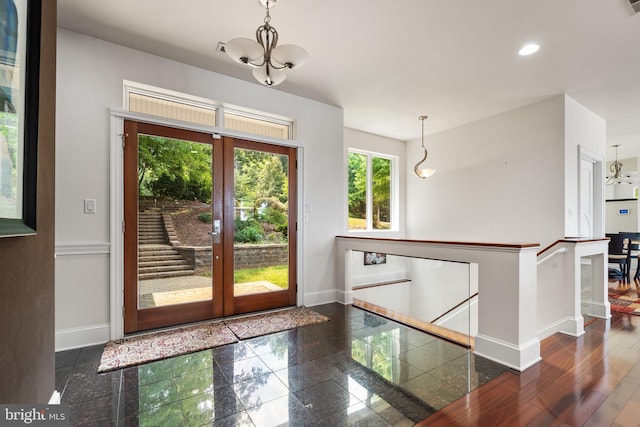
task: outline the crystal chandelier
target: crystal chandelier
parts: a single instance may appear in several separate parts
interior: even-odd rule
[[[256,40],[245,38],[235,38],[225,44],[225,52],[235,61],[253,68],[253,76],[264,85],[273,86],[282,83],[286,78],[286,71],[303,65],[308,56],[306,50],[296,45],[278,45],[278,33],[274,27],[270,25],[270,9],[276,6],[276,0],[258,0],[266,9],[266,14],[263,25],[259,26],[256,31]]]
[[[428,156],[427,150],[424,144],[424,120],[426,120],[428,116],[419,116],[419,118],[422,122],[422,147],[424,151],[424,155],[422,159],[414,166],[414,171],[417,176],[424,179],[433,175],[436,171],[436,169],[432,169],[420,167],[426,160]]]

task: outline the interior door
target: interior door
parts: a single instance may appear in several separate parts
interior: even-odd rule
[[[125,120],[124,171],[124,315],[125,333],[292,305],[296,303],[296,149],[229,138],[215,138],[209,134]]]

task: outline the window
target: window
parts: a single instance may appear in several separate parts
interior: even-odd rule
[[[291,119],[273,116],[265,113],[250,110],[239,107],[223,105],[211,100],[132,82],[125,81],[124,85],[125,99],[125,109],[134,112],[186,122],[264,136],[270,138],[289,140],[293,139],[293,123]]]
[[[149,96],[133,92],[129,92],[129,111],[195,123],[205,125],[212,126],[216,126],[216,109],[211,107],[204,107],[178,101]]]
[[[349,231],[362,230],[387,230],[396,229],[394,209],[395,202],[394,191],[394,172],[396,161],[394,157],[357,150],[349,150],[348,166],[349,170],[348,197],[348,227]]]

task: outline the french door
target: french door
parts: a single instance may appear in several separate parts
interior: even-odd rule
[[[210,134],[126,120],[125,125],[124,169],[124,326],[127,333],[291,305],[296,303],[296,149],[225,137],[216,139]]]

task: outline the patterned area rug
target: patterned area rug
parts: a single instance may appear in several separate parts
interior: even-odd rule
[[[614,313],[629,314],[636,315],[640,316],[640,299],[634,297],[609,293],[608,297],[611,307],[611,312]]]
[[[275,332],[281,331],[328,321],[328,318],[304,306],[292,308],[281,311],[224,321],[225,323],[233,332],[238,338],[243,339],[269,334]]]
[[[97,372],[104,372],[167,358],[236,342],[239,340],[225,324],[221,321],[181,328],[108,342],[105,346]]]
[[[108,342],[104,348],[98,372],[104,372],[159,360],[175,356],[203,350],[236,342],[240,339],[244,339],[328,321],[328,318],[306,307],[302,306],[264,314],[253,315],[241,318],[212,322],[144,335]]]

